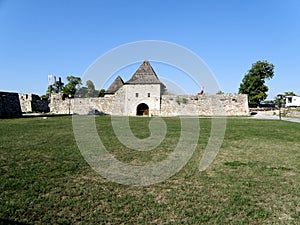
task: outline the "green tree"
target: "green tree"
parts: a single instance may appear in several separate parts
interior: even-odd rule
[[[78,98],[82,98],[86,97],[86,96],[88,92],[88,88],[86,87],[80,87],[76,92],[76,97]]]
[[[53,84],[48,86],[46,93],[46,94],[41,96],[41,98],[46,99],[48,99],[51,95],[53,93],[59,93],[59,90],[62,90],[64,86],[64,83],[60,82],[61,81],[57,81]]]
[[[273,78],[274,74],[274,65],[265,61],[259,61],[255,63],[254,63],[251,68],[248,72],[243,79],[241,85],[240,83],[239,93],[242,94],[248,94],[249,104],[251,106],[256,106],[258,105],[260,101],[265,100],[267,97],[267,93],[269,89],[265,84],[266,79],[269,79]]]
[[[296,94],[292,91],[287,91],[289,92],[284,92],[283,96],[284,94],[284,97],[289,96],[296,96]]]
[[[105,89],[101,89],[99,92],[98,98],[99,97],[104,97],[105,95]]]
[[[86,84],[88,91],[85,96],[86,97],[98,97],[99,91],[95,90],[95,86],[93,82],[91,80],[87,80],[86,83]]]
[[[79,77],[72,76],[68,76],[67,78],[68,82],[62,89],[63,93],[63,97],[71,97],[73,98],[76,92],[76,90],[78,90],[79,89],[81,84],[82,84],[81,78]]]
[[[95,87],[94,83],[90,80],[87,80],[86,82],[86,86],[80,87],[76,92],[76,97],[87,98],[93,98],[100,97],[104,97],[105,93],[105,89],[101,89],[100,91],[96,90]]]

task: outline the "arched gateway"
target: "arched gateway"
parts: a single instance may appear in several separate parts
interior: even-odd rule
[[[147,104],[143,103],[142,103],[138,105],[137,108],[136,115],[148,116],[149,114],[149,108]]]

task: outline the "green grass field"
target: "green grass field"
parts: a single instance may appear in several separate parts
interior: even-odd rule
[[[221,149],[214,163],[204,172],[198,172],[199,161],[209,138],[210,126],[210,119],[200,118],[201,129],[198,147],[189,163],[178,173],[164,182],[145,187],[120,185],[103,178],[90,168],[81,155],[74,138],[71,117],[61,117],[10,119],[0,120],[0,224],[61,224],[300,224],[300,124],[278,121],[255,120],[244,118],[228,118],[225,138]],[[120,160],[135,165],[142,165],[164,159],[176,146],[180,133],[180,122],[178,118],[165,118],[168,128],[167,136],[158,148],[150,152],[131,151],[119,143],[113,132],[109,117],[96,117],[98,131],[107,149]],[[131,126],[134,133],[141,138],[149,136],[148,123],[150,118],[130,118]]]

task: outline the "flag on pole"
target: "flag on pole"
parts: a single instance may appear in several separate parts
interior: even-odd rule
[[[52,85],[52,75],[50,74],[49,73],[48,78],[49,85]]]

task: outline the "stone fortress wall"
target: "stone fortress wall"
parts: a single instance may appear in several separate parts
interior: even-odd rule
[[[15,108],[21,108],[22,113],[33,112],[49,112],[53,114],[81,114],[85,115],[92,114],[105,114],[121,116],[134,116],[138,115],[149,116],[199,116],[248,116],[249,112],[247,95],[234,94],[222,95],[163,95],[163,91],[166,87],[159,79],[149,62],[146,59],[127,82],[124,82],[120,76],[117,77],[105,93],[105,97],[101,98],[68,98],[63,100],[61,94],[52,94],[49,106],[47,100],[42,100],[38,95],[25,95],[11,94],[11,97],[1,97],[1,110],[2,115],[11,114],[9,110]]]
[[[185,115],[188,116],[249,116],[248,100],[247,95],[239,94],[223,94],[221,95],[205,95],[201,96],[197,95],[162,95],[160,106],[160,110],[150,108],[150,116],[164,116],[164,117]],[[134,114],[128,112],[124,113],[124,99],[122,94],[119,99],[118,95],[114,96],[99,98],[79,98],[62,100],[58,95],[52,95],[50,105],[50,112],[54,114],[87,114],[132,115]]]
[[[21,106],[21,109],[23,113],[34,112],[49,112],[50,110],[48,103],[48,100],[44,100],[39,97],[38,95],[32,94],[19,94],[19,98]]]
[[[174,95],[163,95],[161,102],[161,116],[175,116],[179,115],[196,116],[249,116],[248,99],[247,95],[237,94],[224,94],[220,95],[207,95],[201,96],[197,95],[193,96],[185,95],[178,96]]]
[[[45,113],[50,112],[49,104],[48,100],[44,100],[39,97],[38,95],[32,94],[22,94],[7,92],[0,92],[0,118],[6,118],[21,117],[23,112],[24,113],[34,113],[32,112]]]
[[[21,107],[18,94],[16,93],[4,92],[0,92],[0,118],[19,117],[23,116],[22,115]]]
[[[41,100],[38,96],[32,95],[20,95],[16,93],[0,92],[0,117],[21,117],[22,113],[31,112],[49,112],[52,114],[80,114],[85,115],[92,114],[127,115],[134,116],[135,109],[130,105],[130,110],[126,110],[124,102],[124,92],[120,91],[116,95],[102,98],[75,98],[62,100],[61,96],[58,94],[52,94],[49,106],[47,101]],[[211,116],[215,115],[230,116],[248,116],[249,112],[247,95],[235,94],[226,94],[222,95],[206,95],[202,96],[196,95],[162,95],[160,101],[160,107],[153,108],[148,102],[150,110],[149,116],[165,116],[163,117],[184,115],[191,116]]]
[[[112,112],[112,108],[111,106],[113,102],[114,97],[96,98],[66,98],[64,101],[59,94],[52,94],[49,106],[50,108],[50,113],[53,114],[77,114],[84,115],[105,114],[111,114]]]

